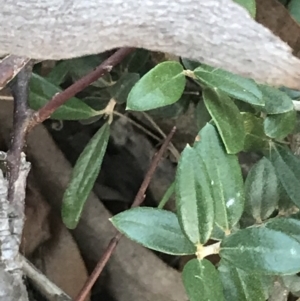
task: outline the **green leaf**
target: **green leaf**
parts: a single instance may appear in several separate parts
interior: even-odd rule
[[[247,178],[245,182],[245,188],[246,202],[245,211],[253,216],[258,223],[259,223],[268,218],[275,210],[279,200],[280,193],[279,186],[279,182],[277,177],[275,173],[275,169],[271,163],[267,158],[263,158],[253,166],[248,174]]]
[[[56,94],[62,91],[59,87],[54,85],[46,79],[34,73],[33,72],[30,82],[29,101],[29,105],[31,109],[38,110],[43,106]],[[98,113],[90,107],[80,100],[78,98],[72,97],[63,105],[58,108],[51,116],[52,119],[65,120],[75,120],[86,119],[97,115]]]
[[[202,65],[193,71],[199,81],[206,86],[214,89],[216,88],[233,98],[246,102],[250,104],[260,106],[264,106],[264,103],[261,92],[253,80],[242,77],[221,69],[217,69],[213,67],[206,65]]]
[[[187,95],[182,95],[178,101],[170,105],[169,105],[151,110],[150,110],[146,113],[157,118],[175,118],[179,116],[185,112],[188,108],[190,103],[190,97]]]
[[[292,17],[299,23],[300,23],[300,4],[299,0],[291,0],[288,5],[288,9]]]
[[[244,122],[244,127],[246,134],[244,142],[244,151],[260,151],[268,148],[269,144],[269,139],[266,135],[264,131],[264,120],[261,118],[259,118],[250,113],[243,113],[240,115],[242,115]]]
[[[234,0],[234,1],[242,6],[247,9],[250,14],[252,18],[255,18],[256,14],[256,4],[255,0]]]
[[[293,238],[299,242],[300,244],[300,220],[294,218],[290,218],[280,217],[279,218],[275,218],[268,221],[265,225],[266,228],[270,229],[290,235],[288,236],[292,238]]]
[[[163,208],[170,199],[175,192],[175,182],[173,182],[169,187],[163,196],[162,200],[160,201],[158,207],[156,208],[160,209],[164,209]]]
[[[293,110],[288,112],[280,114],[276,114],[267,116],[264,122],[264,130],[267,136],[272,137],[270,138],[278,139],[280,140],[284,138],[294,130],[296,123],[296,111]]]
[[[184,90],[186,81],[183,68],[178,62],[168,61],[158,65],[151,70],[138,81],[129,94],[127,102],[127,109],[138,111],[144,111],[172,104],[179,100]]]
[[[262,276],[258,274],[247,273],[244,271],[228,265],[221,264],[218,269],[221,280],[224,288],[225,300],[228,301],[236,300],[241,301],[265,301],[266,298],[262,281]]]
[[[216,125],[224,143],[227,151],[230,154],[234,154],[240,152],[244,147],[245,132],[244,128],[243,119],[238,109],[232,100],[225,94],[218,90],[205,89],[203,93],[203,98],[206,106],[211,116]]]
[[[137,83],[140,78],[139,74],[135,73],[124,73],[120,78],[114,85],[108,88],[108,92],[110,93],[111,98],[114,98],[117,103],[121,104],[126,102],[127,100],[128,95],[130,92],[133,86]]]
[[[199,62],[190,60],[185,58],[181,58],[182,64],[184,65],[185,69],[190,70],[192,71],[201,66],[201,63]]]
[[[191,259],[185,266],[182,273],[183,282],[189,299],[191,301],[223,301],[224,297],[222,285],[217,271],[211,262],[205,259],[201,260],[195,259]]]
[[[150,52],[148,50],[139,48],[141,49],[136,49],[133,53],[126,57],[121,63],[122,67],[123,65],[127,71],[131,73],[131,72],[136,73],[136,72],[140,72],[147,62],[150,56]]]
[[[294,155],[288,148],[274,145],[270,152],[270,159],[275,169],[276,174],[287,194],[297,207],[300,207],[300,159]]]
[[[267,228],[262,226],[263,227],[256,227],[240,230],[224,238],[221,244],[220,255],[221,257],[232,265],[245,271],[256,273],[271,274],[293,274],[300,271],[300,243],[293,237],[286,233]]]
[[[199,128],[199,130],[203,128],[209,121],[210,123],[211,117],[205,105],[204,101],[199,101],[195,109],[195,113],[194,114],[198,128]]]
[[[83,207],[92,189],[100,170],[104,155],[106,151],[110,133],[110,127],[108,123],[105,123],[91,139],[79,157],[73,169],[70,182],[64,194],[62,208],[62,215],[64,224],[71,229],[75,228],[80,218]]]
[[[290,97],[293,100],[298,100],[300,97],[300,92],[299,90],[295,90],[285,87],[281,87],[280,90],[281,91],[287,94],[289,98]]]
[[[210,187],[207,170],[203,159],[196,153],[194,149],[187,145],[183,151],[177,168],[175,183],[175,187],[177,214],[182,230],[193,244],[205,244],[209,238],[213,228],[214,216],[213,202]]]
[[[215,224],[211,235],[210,239],[217,241],[218,241],[222,240],[225,236],[226,235],[225,232],[221,229]]]
[[[268,114],[279,114],[288,112],[294,109],[293,103],[291,98],[285,93],[275,88],[268,86],[263,85],[259,85],[259,87],[263,95],[263,99],[265,103],[265,108],[264,106],[263,111]]]
[[[141,207],[128,210],[125,211],[116,215],[110,219],[114,226],[122,233],[132,240],[150,249],[168,254],[177,255],[183,255],[194,254],[196,251],[196,247],[190,243],[182,232],[175,214],[169,211],[153,208]]]
[[[195,143],[194,147],[196,151],[202,158],[208,173],[213,199],[215,215],[215,222],[220,228],[226,232],[230,230],[239,220],[242,214],[244,207],[244,186],[240,166],[236,155],[230,155],[226,153],[215,127],[208,123],[199,133],[200,141]]]
[[[50,82],[54,85],[58,86],[62,84],[66,77],[69,71],[67,67],[68,63],[67,61],[61,61],[63,62],[58,62],[56,65],[46,77],[46,80]]]
[[[281,183],[279,183],[280,198],[279,201],[278,206],[278,210],[280,213],[281,214],[286,216],[293,212],[295,212],[295,204],[293,203],[283,187]]]
[[[105,95],[105,93],[101,93],[104,95],[98,96],[87,96],[83,98],[84,103],[91,107],[95,110],[99,111],[105,109],[105,107],[108,105],[110,98],[111,100],[110,96]]]
[[[80,79],[84,76],[95,70],[104,60],[104,56],[103,54],[101,55],[93,55],[76,58],[70,59],[65,61],[69,64],[68,65],[69,73],[73,81],[76,81]],[[104,88],[110,86],[112,83],[111,74],[107,73],[92,83],[90,85],[99,88]]]

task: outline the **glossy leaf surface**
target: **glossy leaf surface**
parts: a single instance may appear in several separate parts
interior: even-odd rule
[[[200,141],[195,143],[195,150],[203,159],[209,178],[213,199],[215,215],[215,223],[224,231],[228,231],[237,223],[241,216],[244,208],[244,186],[240,167],[236,155],[231,155],[227,154],[222,143],[215,127],[208,123],[198,134]]]
[[[182,232],[175,214],[169,211],[159,209],[142,207],[128,210],[125,211],[116,215],[110,219],[114,226],[122,233],[132,240],[150,249],[168,254],[177,255],[181,255],[194,254],[196,251],[196,247],[192,244],[189,241]]]
[[[185,76],[183,73],[183,67],[177,62],[168,61],[160,64],[153,68],[136,83],[129,94],[127,104],[127,109],[138,111],[144,111],[172,104],[179,100],[184,90],[186,81]]]
[[[177,214],[181,227],[186,235],[193,244],[204,244],[209,238],[213,228],[214,218],[214,208],[207,169],[203,160],[196,152],[195,150],[188,145],[183,151],[177,168],[175,186]]]
[[[70,182],[64,194],[62,208],[62,213],[63,221],[67,227],[71,229],[75,228],[79,220],[85,203],[92,189],[98,175],[107,146],[109,138],[110,130],[109,124],[105,123],[91,139],[79,157],[73,169]]]
[[[217,271],[211,262],[205,259],[201,260],[195,259],[191,259],[185,266],[182,273],[183,282],[188,296],[190,301],[223,301],[224,299],[223,290],[219,276]]]
[[[235,154],[244,149],[245,132],[243,119],[237,107],[231,99],[227,95],[223,93],[218,90],[205,89],[203,93],[203,97],[206,107],[210,114],[217,127],[227,151],[230,154]]]

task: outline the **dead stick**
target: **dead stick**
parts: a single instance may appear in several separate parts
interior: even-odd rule
[[[25,139],[27,131],[28,125],[29,120],[32,114],[32,110],[29,109],[27,104],[29,80],[30,80],[33,64],[34,63],[30,62],[19,72],[14,80],[11,85],[11,88],[14,100],[13,128],[12,138],[10,147],[7,155],[8,173],[9,184],[8,193],[8,200],[12,203],[15,198],[15,184],[18,178],[20,173],[21,155],[25,143]]]

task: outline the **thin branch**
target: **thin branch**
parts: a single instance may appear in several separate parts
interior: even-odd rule
[[[22,263],[23,270],[25,275],[30,279],[33,284],[43,296],[50,300],[71,301],[73,300],[69,296],[52,282],[43,274],[32,264],[23,256],[20,253],[20,256]]]
[[[111,71],[113,67],[120,63],[124,58],[133,52],[136,48],[121,48],[112,55],[93,71],[77,81],[69,87],[61,92],[54,95],[52,99],[45,105],[41,108],[34,114],[30,124],[30,129],[40,123],[49,118],[54,111],[72,97],[74,96],[102,76]]]
[[[11,145],[7,155],[8,179],[9,180],[8,199],[11,203],[15,201],[15,184],[19,176],[20,172],[21,155],[25,142],[25,138],[27,131],[29,122],[32,112],[28,107],[27,101],[28,97],[28,87],[32,69],[33,63],[29,63],[20,71],[11,85],[12,94],[14,99],[13,132],[12,136]]]
[[[0,100],[7,101],[13,101],[13,97],[12,96],[0,95]]]
[[[126,115],[116,111],[114,111],[113,114],[120,117],[125,119],[130,123],[139,129],[147,135],[159,142],[161,142],[162,139],[156,135],[152,133],[153,132],[147,130],[144,126],[136,122],[132,119]]]
[[[150,115],[145,112],[142,112],[143,116],[147,119],[154,128],[156,130],[161,134],[164,139],[166,138],[166,135],[161,129],[158,125],[153,119]],[[170,143],[169,148],[171,152],[177,161],[178,163],[180,156],[180,154],[176,147],[175,147],[173,143]]]
[[[145,194],[150,182],[159,163],[170,142],[176,130],[176,126],[175,128],[174,126],[166,138],[164,142],[158,152],[155,154],[148,171],[147,172],[138,192],[131,207],[131,208],[135,207],[140,206],[143,201],[144,197]]]
[[[108,261],[112,255],[118,244],[123,235],[121,233],[117,233],[111,240],[106,249],[104,253],[98,262],[94,270],[87,281],[77,297],[75,301],[84,301],[86,298],[92,287],[100,275]],[[148,171],[147,172],[138,192],[131,206],[131,208],[139,206],[143,201],[145,197],[145,193],[147,189],[157,167],[173,136],[176,130],[175,126],[166,138],[164,142],[158,152],[154,156]]]

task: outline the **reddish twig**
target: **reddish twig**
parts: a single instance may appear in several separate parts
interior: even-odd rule
[[[30,129],[40,123],[49,118],[54,111],[72,97],[78,93],[105,74],[111,71],[113,67],[120,63],[123,59],[135,50],[134,48],[121,48],[112,55],[107,59],[93,71],[77,81],[69,87],[61,92],[53,96],[51,100],[34,114],[30,124]]]
[[[117,233],[111,240],[106,249],[104,253],[98,262],[92,273],[75,300],[78,301],[84,301],[87,297],[92,287],[100,275],[117,246],[119,242],[123,235],[121,233]],[[131,206],[131,208],[135,207],[140,206],[144,199],[146,190],[150,182],[159,163],[159,162],[167,148],[176,130],[176,127],[174,127],[166,138],[164,142],[158,152],[154,156],[150,166],[147,172],[138,192]]]

